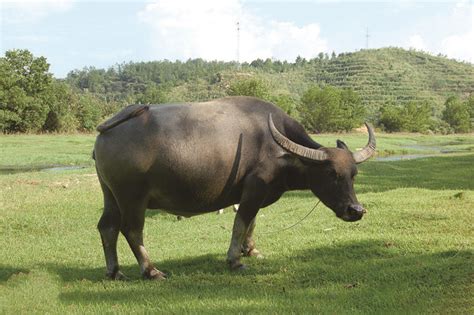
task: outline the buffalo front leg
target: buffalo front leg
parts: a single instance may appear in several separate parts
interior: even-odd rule
[[[101,181],[100,181],[104,196],[104,210],[97,227],[100,233],[106,264],[106,277],[113,280],[119,280],[124,279],[124,275],[120,272],[117,253],[117,240],[121,223],[121,215],[116,201],[110,189]]]
[[[255,217],[259,210],[265,196],[266,186],[263,180],[262,180],[257,177],[248,177],[244,183],[244,188],[238,212],[236,214],[233,227],[231,241],[229,249],[227,253],[227,261],[231,270],[241,270],[247,268],[240,261],[243,250],[245,254],[258,253],[255,248],[255,243],[252,238],[253,231],[255,227]]]
[[[263,256],[256,248],[256,244],[253,238],[253,234],[256,224],[256,218],[254,218],[251,222],[248,228],[247,233],[244,240],[242,248],[242,254],[245,256],[249,256],[259,258],[263,258]]]
[[[241,252],[243,243],[245,238],[247,234],[248,226],[238,212],[235,217],[234,222],[230,246],[227,253],[227,262],[231,270],[245,269],[245,267],[240,261]]]

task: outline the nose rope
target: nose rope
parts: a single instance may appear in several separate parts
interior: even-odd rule
[[[257,233],[260,235],[272,234],[282,232],[290,229],[298,225],[304,220],[314,211],[321,201],[319,199],[318,201],[312,209],[302,218],[298,221],[292,225],[275,231],[266,232],[260,233],[262,232]]]

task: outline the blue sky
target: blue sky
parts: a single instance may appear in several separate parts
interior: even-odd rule
[[[336,53],[358,50],[366,46],[366,29],[369,29],[369,48],[393,46],[423,50],[435,54],[442,53],[451,58],[474,62],[474,30],[473,21],[474,7],[472,1],[418,1],[414,0],[396,1],[383,0],[375,1],[313,0],[259,0],[152,0],[144,1],[106,0],[100,1],[60,0],[15,1],[1,0],[0,53],[16,48],[29,49],[37,56],[41,55],[47,58],[56,77],[64,77],[69,71],[87,66],[102,68],[123,62],[167,59],[171,60],[201,57],[208,60],[233,60],[248,61],[258,58],[272,58],[292,61],[299,55],[308,58],[316,56],[319,52]],[[239,41],[236,25],[240,21]]]

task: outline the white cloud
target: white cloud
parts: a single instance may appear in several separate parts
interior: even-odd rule
[[[468,61],[474,64],[474,32],[473,31],[462,34],[449,36],[444,39],[441,44],[441,48],[443,53],[452,58]]]
[[[155,58],[177,59],[200,58],[211,60],[237,60],[237,22],[240,22],[240,61],[248,61],[258,58],[272,58],[294,60],[298,55],[308,58],[315,56],[321,51],[328,52],[327,41],[321,38],[319,25],[315,23],[299,27],[293,23],[273,20],[265,20],[247,11],[240,0],[211,0],[197,1],[175,0],[157,0],[147,5],[139,14],[140,20],[150,26],[153,32],[151,40]]]
[[[455,34],[445,37],[441,42],[441,51],[449,57],[467,61],[474,63],[474,4],[469,5],[465,1],[461,1],[457,3],[457,4],[452,14],[453,18],[461,18],[467,15],[470,20],[470,29],[468,28],[463,32]]]
[[[423,37],[417,34],[416,34],[409,37],[408,42],[406,46],[408,46],[408,48],[411,48],[419,50],[426,50],[426,45],[424,40]]]
[[[51,14],[66,11],[73,7],[74,0],[0,0],[0,3],[2,11],[2,18],[6,23],[11,24],[28,23],[35,22],[46,17]]]
[[[474,63],[474,5],[467,0],[461,0],[452,4],[452,9],[442,16],[434,16],[425,20],[421,27],[417,28],[416,33],[410,36],[402,45],[406,48],[412,48],[429,52],[435,54],[441,53],[450,58]]]

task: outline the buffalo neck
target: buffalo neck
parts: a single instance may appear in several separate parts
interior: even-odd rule
[[[288,190],[304,190],[309,189],[309,184],[307,178],[307,174],[305,166],[298,163],[300,165],[294,165],[288,166],[285,170],[285,183]]]

